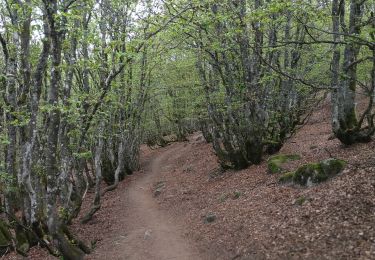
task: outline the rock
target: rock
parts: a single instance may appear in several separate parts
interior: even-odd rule
[[[319,162],[324,173],[329,176],[333,176],[336,175],[342,171],[345,167],[347,163],[345,161],[337,159],[331,158]]]
[[[331,158],[322,161],[318,163],[311,163],[304,165],[297,169],[297,170],[294,174],[293,178],[293,182],[297,183],[304,186],[311,186],[312,184],[319,183],[325,181],[331,177],[336,175],[341,172],[344,168],[347,162],[337,159]]]
[[[327,179],[327,176],[324,175],[319,163],[310,163],[304,165],[297,169],[297,170],[294,174],[293,178],[293,182],[294,182],[303,186],[305,186],[310,182],[314,183],[321,182]]]
[[[205,223],[211,223],[215,221],[216,219],[217,218],[215,214],[211,213],[210,213],[206,215],[205,218]]]
[[[289,155],[284,155],[280,154],[280,155],[273,156],[269,158],[267,162],[268,172],[272,174],[277,173],[281,173],[283,170],[281,166],[284,163],[301,159],[301,157],[300,156],[295,154]]]
[[[156,184],[154,192],[154,197],[156,197],[160,195],[165,187],[165,183],[164,181],[160,181]]]
[[[144,236],[144,240],[147,240],[151,238],[151,236],[152,230],[146,230]]]
[[[279,179],[279,182],[284,183],[292,182],[294,177],[294,172],[286,172],[288,173],[284,173]]]

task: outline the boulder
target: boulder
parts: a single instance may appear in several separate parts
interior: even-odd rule
[[[313,183],[318,183],[324,181],[329,178],[323,173],[323,172],[319,163],[310,163],[302,166],[298,168],[293,177],[293,182],[297,183],[303,186],[309,186]]]
[[[331,158],[319,162],[322,170],[328,177],[336,175],[339,173],[344,169],[347,163],[345,161],[337,159]]]
[[[283,174],[282,174],[279,179],[279,182],[284,183],[292,182],[293,181],[294,173],[295,172],[288,172]]]
[[[281,182],[288,182],[292,181],[297,184],[304,186],[310,186],[316,183],[320,183],[340,173],[344,169],[346,165],[345,161],[333,158],[329,158],[318,163],[312,163],[306,164],[300,167],[293,173],[287,173],[281,176],[279,180]]]

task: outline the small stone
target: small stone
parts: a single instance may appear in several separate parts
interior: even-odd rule
[[[144,240],[147,240],[151,238],[151,236],[152,230],[146,230],[144,236]]]
[[[206,215],[205,218],[205,223],[211,223],[215,221],[216,219],[217,218],[215,214],[211,213],[210,213]]]
[[[163,181],[159,181],[156,185],[154,192],[154,197],[156,197],[160,195],[165,187],[165,182]]]

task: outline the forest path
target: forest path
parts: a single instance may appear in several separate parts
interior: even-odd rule
[[[156,200],[153,195],[154,184],[162,179],[162,170],[168,168],[172,158],[181,155],[189,144],[179,143],[175,143],[165,149],[160,153],[158,152],[153,156],[149,160],[146,164],[143,174],[130,183],[126,190],[122,193],[121,204],[123,203],[122,212],[115,212],[122,217],[122,221],[119,225],[115,234],[112,234],[110,239],[105,239],[103,244],[88,258],[93,259],[116,259],[139,260],[171,260],[175,259],[182,260],[188,260],[192,259],[196,260],[203,259],[200,255],[198,251],[187,239],[183,237],[183,227],[174,219],[165,212],[160,210]]]

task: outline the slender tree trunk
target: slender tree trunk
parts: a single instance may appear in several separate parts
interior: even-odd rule
[[[95,155],[94,159],[95,169],[95,177],[96,175],[95,184],[95,194],[93,203],[90,210],[81,220],[82,223],[86,223],[91,220],[94,214],[100,209],[101,205],[101,193],[100,188],[102,180],[102,157],[104,142],[102,135],[103,135],[103,130],[104,126],[102,125],[99,129],[99,140],[97,145],[95,148]]]
[[[19,43],[19,36],[17,32],[13,32],[12,43],[13,45],[9,53],[9,58],[6,63],[6,75],[7,79],[6,90],[6,101],[10,109],[6,113],[6,121],[8,133],[8,143],[6,146],[6,153],[5,168],[6,172],[9,177],[7,180],[7,187],[5,197],[5,208],[8,213],[13,217],[13,210],[15,206],[17,196],[13,189],[17,184],[17,179],[18,179],[16,167],[16,159],[17,153],[16,149],[17,139],[17,128],[15,124],[16,120],[15,114],[17,110],[17,77],[18,72],[17,55],[17,47]]]
[[[332,127],[334,133],[338,132],[340,128],[339,117],[339,102],[340,100],[339,95],[341,94],[339,82],[340,62],[340,49],[338,43],[341,37],[339,33],[340,33],[340,0],[332,0],[332,19],[333,29],[332,27],[334,45],[333,46],[333,56],[331,64],[332,78],[331,83],[332,91],[331,95],[332,111]]]
[[[371,140],[371,136],[374,130],[367,131],[362,128],[362,122],[358,121],[356,110],[356,96],[357,74],[357,60],[361,45],[351,39],[350,36],[356,36],[361,34],[361,25],[364,5],[364,1],[360,0],[350,0],[350,10],[348,34],[344,39],[349,42],[345,45],[343,57],[343,63],[340,69],[341,75],[335,75],[337,71],[333,73],[333,85],[338,84],[337,92],[332,95],[337,101],[334,105],[333,113],[332,124],[335,135],[341,142],[348,145],[359,142],[367,142]],[[334,53],[333,66],[336,66],[339,61],[339,55],[336,49]],[[332,9],[335,14],[337,13],[337,4],[334,0]],[[333,18],[334,30],[337,31],[337,18]],[[341,5],[340,12],[344,12],[344,0],[342,0]],[[334,41],[336,42],[340,39],[334,35]],[[340,22],[343,24],[344,20]]]

